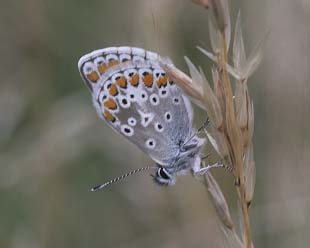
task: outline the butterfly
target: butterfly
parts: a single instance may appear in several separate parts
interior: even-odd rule
[[[149,169],[156,169],[155,175],[153,175],[154,181],[161,185],[173,185],[176,181],[176,176],[191,170],[195,173],[201,170],[200,166],[201,162],[200,153],[205,140],[197,136],[197,131],[192,127],[193,115],[192,107],[188,98],[178,86],[168,78],[165,72],[161,67],[159,61],[160,56],[156,53],[133,47],[110,47],[96,50],[81,57],[78,63],[78,67],[82,78],[91,93],[94,106],[99,116],[113,129],[138,147],[155,162],[155,166],[145,167],[129,172],[106,183],[96,186],[92,190],[97,190],[137,172]]]

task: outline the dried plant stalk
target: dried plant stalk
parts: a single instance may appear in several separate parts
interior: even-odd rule
[[[254,107],[247,87],[248,77],[254,72],[262,58],[262,41],[258,44],[247,60],[246,56],[241,28],[241,16],[239,12],[237,19],[234,33],[233,52],[233,58],[234,66],[228,65],[228,52],[230,40],[230,21],[229,10],[227,0],[194,0],[194,2],[210,9],[213,15],[212,23],[209,23],[210,38],[214,54],[203,49],[199,48],[205,55],[215,62],[216,67],[212,69],[213,83],[214,87],[212,89],[202,70],[198,70],[188,58],[185,59],[190,71],[191,78],[173,66],[166,63],[162,60],[161,62],[169,77],[173,78],[193,100],[197,105],[207,111],[210,121],[210,127],[206,130],[206,134],[210,142],[223,161],[226,166],[231,168],[234,177],[242,214],[243,232],[239,237],[234,228],[234,224],[231,219],[227,203],[214,177],[208,173],[205,176],[205,184],[220,219],[222,223],[227,240],[231,240],[231,247],[253,248],[249,215],[249,208],[253,198],[255,182],[255,165],[252,140],[254,128]],[[232,77],[235,81],[235,87],[232,87]]]

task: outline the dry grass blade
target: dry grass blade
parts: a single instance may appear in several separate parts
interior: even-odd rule
[[[216,96],[206,78],[202,70],[200,70],[200,74],[202,79],[204,88],[203,87],[204,97],[205,95],[204,100],[206,107],[207,108],[210,120],[217,129],[221,128],[223,124],[223,117],[220,104]]]
[[[249,108],[248,107],[249,114],[248,131],[248,137],[249,141],[251,141],[253,137],[254,131],[254,106],[253,101],[252,101]]]
[[[225,25],[225,36],[226,46],[227,50],[229,50],[231,35],[231,25],[230,14],[228,0],[216,0],[219,1],[222,3],[224,15],[224,19],[226,20]]]
[[[212,75],[214,87],[214,91],[220,104],[221,110],[223,114],[225,111],[224,91],[224,89],[222,83],[221,83],[218,70],[216,68],[212,68]]]
[[[165,71],[168,77],[172,80],[176,82],[192,99],[195,104],[202,108],[202,109],[207,110],[203,99],[204,99],[202,87],[200,82],[197,83],[197,80],[193,80],[189,77],[183,72],[174,66],[170,64],[165,62],[164,60],[160,59],[159,62],[161,66]]]
[[[205,176],[207,187],[209,193],[213,203],[216,211],[220,219],[225,226],[230,229],[234,229],[234,225],[231,217],[228,205],[224,196],[218,184],[215,179],[210,172],[209,172],[205,174]]]
[[[209,14],[209,20],[208,24],[209,28],[209,33],[211,44],[212,49],[214,53],[215,54],[219,54],[219,53],[221,49],[221,34],[216,27],[213,19]]]
[[[247,101],[247,84],[243,82],[238,82],[236,83],[235,94],[235,104],[237,120],[238,124],[241,129],[246,129],[248,125],[248,115],[247,106],[248,108]]]
[[[205,131],[205,132],[209,140],[213,147],[219,155],[220,157],[226,161],[227,161],[227,164],[231,164],[228,147],[227,145],[227,141],[224,134],[217,129],[212,125],[211,124],[209,128],[210,130],[209,132],[206,128]]]
[[[251,144],[249,145],[245,153],[244,163],[245,169],[244,167],[245,172],[245,176],[246,192],[246,196],[245,196],[247,204],[250,205],[252,201],[254,192],[256,175],[256,170],[253,153],[253,145]]]
[[[242,242],[237,234],[237,233],[232,230],[226,228],[222,228],[223,234],[224,232],[225,240],[223,243],[223,247],[232,248],[244,248],[244,246]]]
[[[188,57],[185,56],[184,58],[190,71],[190,74],[194,84],[196,85],[196,90],[202,92],[203,90],[203,85],[204,83],[201,76],[199,72],[195,66]]]
[[[247,60],[246,64],[241,73],[241,78],[244,79],[249,78],[257,68],[259,65],[262,59],[263,55],[263,49],[267,40],[267,38],[269,34],[269,32],[267,32],[263,38],[259,41],[250,54]]]
[[[208,51],[199,46],[197,46],[198,50],[199,50],[210,59],[214,62],[217,63],[218,61],[218,57],[214,55]],[[226,68],[229,74],[233,76],[235,79],[240,80],[241,78],[241,76],[239,74],[231,65],[227,64],[226,63]]]
[[[241,23],[241,15],[240,11],[239,11],[237,19],[235,26],[234,40],[233,45],[233,60],[235,69],[240,73],[245,66],[246,62],[246,57],[244,44],[242,32]]]
[[[220,33],[225,33],[227,28],[229,28],[230,24],[229,11],[228,4],[227,0],[210,0],[210,4],[212,11],[212,13],[217,24],[217,28],[222,32]]]

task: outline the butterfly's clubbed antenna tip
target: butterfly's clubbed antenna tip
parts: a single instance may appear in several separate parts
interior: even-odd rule
[[[101,184],[103,185],[98,185],[94,187],[93,186],[90,190],[91,192],[95,192],[105,187],[107,185],[105,184]]]

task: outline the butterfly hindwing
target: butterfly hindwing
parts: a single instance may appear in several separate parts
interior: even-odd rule
[[[158,55],[157,54],[140,48],[123,46],[124,47],[110,47],[102,49],[96,50],[81,57],[78,63],[78,67],[82,78],[90,90],[92,92],[102,77],[108,69],[113,67],[118,64],[125,63],[128,61],[134,62],[141,61],[141,62],[148,61],[154,61],[158,59]]]
[[[167,78],[163,70],[155,62],[151,66],[145,62],[129,62],[124,65],[115,66],[107,71],[95,89],[97,93],[93,95],[94,104],[99,115],[114,129],[123,135],[146,153],[157,162],[163,165],[168,165],[174,158],[178,156],[179,148],[178,144],[182,144],[190,132],[192,123],[191,108],[187,98],[183,95],[181,90],[172,82]]]
[[[99,116],[103,118],[113,129],[124,136],[161,165],[168,165],[180,154],[180,147],[192,132],[192,110],[188,99],[177,85],[168,79],[158,62],[159,55],[140,48],[128,47],[110,47],[103,49],[97,50],[83,56],[79,61],[78,65],[81,76],[91,92],[94,104]]]

